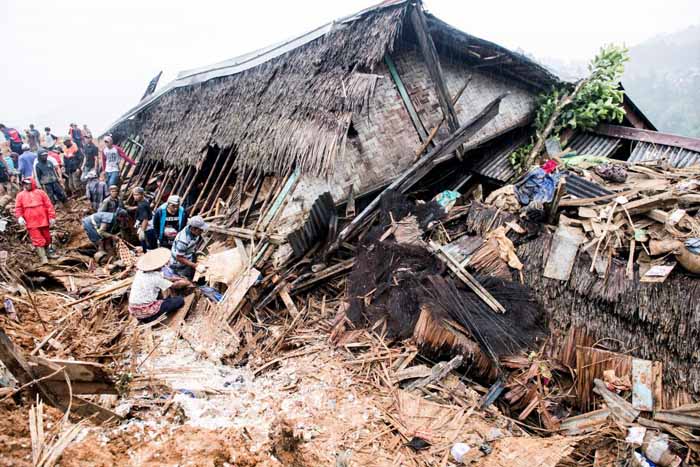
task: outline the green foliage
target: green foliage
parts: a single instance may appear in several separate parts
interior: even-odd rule
[[[518,172],[522,171],[525,167],[522,167],[524,160],[534,147],[534,142],[529,143],[519,147],[514,151],[509,154],[508,158],[509,162],[515,171]]]
[[[585,130],[594,128],[601,122],[621,122],[625,114],[623,107],[624,92],[618,89],[618,84],[624,71],[624,64],[629,58],[627,49],[616,45],[609,45],[602,48],[589,65],[590,74],[583,82],[579,90],[570,103],[564,106],[556,120],[551,136],[558,136],[561,131],[566,128]],[[563,99],[574,91],[575,85],[567,84],[540,95],[537,100],[537,110],[535,120],[535,126],[538,138],[542,136],[550,119]],[[524,157],[532,150],[533,144],[520,148],[508,157],[514,168],[519,169]]]

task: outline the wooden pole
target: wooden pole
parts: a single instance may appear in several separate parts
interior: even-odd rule
[[[207,190],[209,183],[212,177],[210,172],[207,176],[205,183],[197,198],[195,202],[191,208],[192,210],[191,215],[195,212],[200,201],[202,197]],[[223,148],[220,148],[215,159],[212,169],[213,170],[215,169],[218,163],[220,157],[223,151]],[[207,161],[205,160],[203,164]]]
[[[208,206],[210,202],[212,195],[218,193],[217,187],[219,187],[220,180],[222,175],[224,174],[227,163],[232,162],[230,156],[233,150],[233,146],[231,146],[228,151],[222,162],[221,167],[217,170],[216,166],[212,169],[218,173],[212,186],[212,188],[206,198],[202,207],[201,212],[206,212]],[[216,196],[213,200],[216,201]]]
[[[458,118],[447,89],[438,55],[435,46],[428,28],[426,19],[423,10],[422,4],[419,0],[411,9],[410,18],[417,37],[422,54],[426,62],[438,99],[443,115],[447,122],[451,133],[456,132],[460,126]],[[458,153],[461,161],[462,154]]]
[[[390,190],[406,191],[432,168],[432,162],[442,155],[452,153],[468,139],[475,134],[496,116],[499,112],[500,101],[508,94],[503,94],[492,101],[478,114],[447,139],[417,161],[383,191],[339,233],[333,244],[329,246],[327,253],[329,254],[338,249],[341,244],[349,239],[358,227],[362,225],[373,213],[379,205],[381,197]]]
[[[433,140],[437,133],[439,129],[446,120],[444,114],[439,123],[432,129],[427,139],[419,149],[416,153],[416,157],[420,157],[420,156],[428,147]],[[472,78],[471,74],[466,80],[463,86],[453,98],[452,101],[453,105],[456,104],[469,84]]]

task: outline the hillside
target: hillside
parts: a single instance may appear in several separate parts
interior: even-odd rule
[[[630,97],[647,115],[660,131],[696,137],[700,137],[700,26],[694,26],[678,32],[655,37],[630,48],[630,62],[627,63],[623,84]],[[574,80],[586,74],[586,63],[545,57],[542,61],[564,79]]]
[[[695,26],[676,33],[655,37],[630,49],[631,60],[626,67],[623,83],[630,96],[655,124],[659,130],[691,136],[700,137],[700,26]]]

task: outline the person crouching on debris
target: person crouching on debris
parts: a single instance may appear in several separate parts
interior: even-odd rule
[[[64,204],[67,200],[65,193],[60,183],[61,179],[61,173],[60,168],[54,159],[49,159],[47,150],[40,150],[38,154],[37,159],[34,165],[34,170],[35,178],[44,191],[49,195],[53,203],[57,203]]]
[[[201,216],[194,216],[188,222],[187,227],[177,234],[171,250],[171,255],[169,267],[173,274],[187,279],[191,281],[194,277],[195,271],[201,274],[206,271],[205,265],[196,265],[196,249],[202,233],[207,230],[208,226]]]
[[[84,218],[82,222],[85,231],[89,239],[97,248],[94,258],[99,262],[106,254],[107,244],[113,238],[117,236],[120,232],[128,227],[129,218],[126,211],[121,209],[114,213],[108,212],[98,212]]]
[[[98,211],[101,212],[115,212],[119,209],[124,209],[124,205],[120,197],[119,191],[119,187],[115,185],[109,186],[109,195],[100,205]]]
[[[98,211],[103,201],[108,195],[108,190],[104,174],[100,174],[99,180],[94,169],[87,173],[86,198],[90,203],[94,211]]]
[[[157,248],[157,237],[153,225],[153,214],[150,204],[145,198],[145,190],[141,187],[137,187],[133,189],[133,198],[136,203],[135,208],[131,208],[135,211],[136,225],[139,240],[144,252]]]
[[[158,207],[154,213],[153,224],[157,230],[159,246],[166,248],[171,248],[177,234],[183,230],[187,224],[188,218],[185,208],[181,206],[180,197],[173,195],[168,197],[167,202]]]
[[[164,293],[171,288],[175,289],[184,287],[190,284],[185,280],[179,280],[171,282],[164,277],[161,268],[167,264],[170,258],[171,252],[165,248],[159,248],[150,251],[140,257],[136,265],[138,270],[134,277],[129,296],[129,312],[142,323],[147,323],[155,320],[162,315],[176,311],[184,305],[184,299],[180,296],[171,296],[159,300],[159,293]]]
[[[47,250],[51,248],[51,239],[50,228],[55,224],[56,214],[53,206],[47,194],[42,190],[37,188],[34,179],[30,177],[23,178],[23,190],[18,193],[15,202],[15,215],[19,224],[26,227],[31,241],[37,252],[42,264],[48,263]]]

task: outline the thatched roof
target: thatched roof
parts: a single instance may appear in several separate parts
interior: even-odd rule
[[[240,73],[174,89],[161,97],[138,115],[136,124],[145,141],[145,147],[149,157],[190,164],[194,163],[202,150],[210,144],[222,147],[235,146],[238,167],[281,173],[296,163],[304,173],[323,174],[331,170],[335,159],[342,150],[352,114],[359,111],[370,97],[378,77],[371,74],[374,67],[391,48],[403,22],[404,3],[355,17],[350,23],[338,23],[326,34],[292,51]]]
[[[123,128],[126,122],[132,122],[130,129],[143,137],[146,157],[158,159],[177,165],[194,164],[207,146],[232,147],[237,168],[283,173],[295,165],[305,174],[326,175],[333,171],[334,161],[343,154],[347,132],[353,115],[363,111],[371,98],[378,76],[373,74],[374,69],[393,48],[401,34],[407,9],[414,7],[410,0],[393,0],[324,26],[291,40],[204,68],[182,72],[177,79],[129,111],[112,126],[112,130]],[[476,61],[480,57],[486,63],[496,54],[507,54],[510,61],[501,67],[509,76],[546,87],[557,78],[525,57],[461,32],[430,16],[429,25],[437,41],[452,42],[459,38],[455,46]]]

